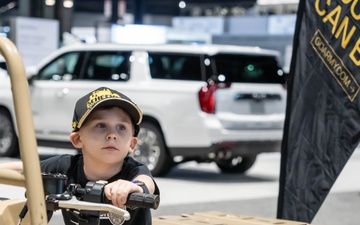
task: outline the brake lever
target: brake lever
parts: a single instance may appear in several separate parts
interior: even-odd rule
[[[130,218],[130,214],[129,212],[125,210],[109,204],[99,203],[97,203],[82,201],[77,200],[75,196],[72,196],[70,200],[57,200],[57,204],[59,208],[68,209],[86,210],[93,211],[99,211],[113,213],[124,218],[125,220],[129,220]]]

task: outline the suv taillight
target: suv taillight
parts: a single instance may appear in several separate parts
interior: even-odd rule
[[[216,109],[215,104],[215,91],[219,88],[229,88],[230,86],[230,84],[226,84],[220,83],[219,84],[215,83],[211,83],[206,86],[202,87],[200,91],[199,92],[199,100],[200,106],[202,111],[208,113],[215,114]]]
[[[200,91],[199,92],[199,101],[202,112],[203,111],[207,113],[215,113],[215,92],[217,88],[217,84],[209,84],[209,85],[202,87]]]

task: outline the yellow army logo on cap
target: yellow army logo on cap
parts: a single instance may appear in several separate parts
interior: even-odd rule
[[[92,92],[92,93],[89,97],[89,99],[87,103],[87,109],[88,109],[92,108],[95,104],[104,99],[109,98],[122,98],[119,95],[119,94],[111,92],[109,89],[105,89],[101,90],[97,90]]]

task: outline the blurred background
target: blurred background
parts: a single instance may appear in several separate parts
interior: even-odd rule
[[[225,44],[256,46],[276,50],[282,53],[281,61],[284,71],[288,70],[290,59],[293,31],[294,32],[298,0],[227,0],[223,1],[213,0],[189,0],[183,1],[173,0],[45,0],[0,0],[0,33],[8,37],[18,45],[17,40],[21,40],[21,31],[16,30],[21,26],[30,26],[35,33],[27,31],[26,36],[41,36],[42,40],[47,39],[49,45],[44,48],[49,52],[44,52],[44,56],[50,53],[53,49],[79,40],[86,43],[101,42],[134,43],[187,43],[191,42],[202,43]],[[28,59],[24,59],[26,65],[38,63],[35,59]],[[49,27],[56,27],[55,32],[49,32]],[[31,23],[28,17],[33,18],[35,22]],[[26,17],[25,21],[19,17]]]

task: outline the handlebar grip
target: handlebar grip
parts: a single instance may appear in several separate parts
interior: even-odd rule
[[[148,194],[144,193],[136,192],[134,192],[129,194],[125,205],[129,207],[149,208],[156,209],[157,209],[160,203],[160,199],[159,195]],[[112,202],[104,196],[102,201],[103,203],[112,204]]]
[[[134,192],[135,193],[130,193],[128,197],[125,205],[131,207],[149,208],[156,209],[158,208],[160,202],[160,198],[159,195],[147,194],[146,193]]]

